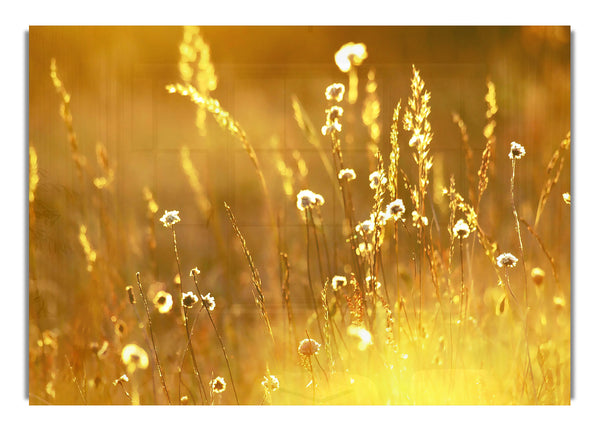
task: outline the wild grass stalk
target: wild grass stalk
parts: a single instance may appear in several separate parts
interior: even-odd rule
[[[229,205],[224,201],[224,205],[229,219],[236,235],[240,241],[242,248],[251,272],[251,279],[254,287],[253,294],[256,304],[264,321],[267,331],[274,345],[275,342],[269,318],[268,316],[265,303],[265,299],[262,287],[262,282],[258,270],[255,265],[253,259],[247,246],[245,238],[240,231],[233,213]]]
[[[290,342],[297,340],[296,328],[293,310],[290,297],[290,282],[289,278],[290,270],[288,255],[284,253],[280,253],[280,258],[282,269],[281,273],[282,277],[281,281],[282,297],[283,306],[286,311],[288,326],[288,333]]]
[[[511,199],[511,203],[519,245],[519,249],[522,262],[524,285],[524,291],[525,309],[523,313],[524,335],[526,344],[528,364],[531,378],[532,389],[537,404],[537,391],[534,379],[533,370],[531,363],[531,355],[529,349],[529,324],[528,319],[530,308],[528,290],[528,280],[524,250],[520,227],[519,218],[515,201],[515,188],[516,166],[516,160],[521,159],[525,154],[525,149],[518,143],[512,141],[509,157],[511,159],[512,171],[510,183]]]
[[[546,169],[547,175],[547,179],[539,199],[535,218],[534,229],[537,229],[541,215],[553,188],[558,182],[563,168],[566,156],[570,150],[571,135],[570,130],[561,142],[560,146],[554,153]]]

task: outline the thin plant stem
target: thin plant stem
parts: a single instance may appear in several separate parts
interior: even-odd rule
[[[169,405],[171,405],[171,401],[164,377],[164,374],[161,366],[155,341],[152,328],[152,322],[150,313],[149,308],[146,297],[143,291],[141,281],[140,272],[137,272],[136,275],[139,291],[143,301],[147,316],[148,326],[148,331],[150,335],[150,339],[152,344],[152,348],[156,365],[163,390],[167,398]]]
[[[185,306],[183,306],[183,286],[182,288],[183,280],[181,270],[180,260],[177,245],[176,233],[173,224],[171,228],[173,236],[173,242],[178,271],[179,280],[180,300],[186,332],[190,354],[195,375],[196,375],[204,400],[208,400],[200,373],[197,364],[191,340],[191,335],[189,327],[187,311]]]
[[[232,386],[236,401],[238,405],[240,404],[234,382],[233,375],[231,369],[230,364],[223,341],[217,329],[209,309],[202,298],[199,288],[197,279],[195,273],[193,273],[193,277],[196,290],[201,299],[203,307],[206,311],[215,333],[217,337],[219,342],[225,359],[229,374]]]
[[[528,364],[527,366],[529,370],[532,385],[532,389],[536,404],[537,404],[537,392],[534,380],[533,371],[529,347],[527,332],[527,318],[517,301],[515,299],[515,303],[517,311],[524,323],[524,329],[525,331],[524,336],[527,358]],[[505,267],[505,275],[509,291],[512,292],[510,285],[510,281],[508,273],[508,267]]]
[[[187,311],[184,306],[183,308],[184,320],[187,338],[188,339],[190,355],[193,367],[194,372],[196,376],[201,390],[201,394],[203,395],[203,400],[209,400],[205,392],[204,384],[201,377],[195,356],[192,343],[191,342],[191,334],[189,326]]]
[[[312,301],[314,310],[316,315],[316,320],[318,329],[321,336],[321,340],[325,338],[322,330],[320,321],[319,316],[319,312],[315,297],[315,296],[310,269],[310,237],[309,218],[311,215],[310,211],[307,207],[305,210],[306,238],[306,254],[307,274],[309,289],[310,297]]]
[[[511,197],[512,209],[515,220],[515,225],[519,242],[520,255],[522,260],[522,264],[524,279],[524,287],[525,309],[523,318],[524,320],[525,339],[527,348],[527,355],[531,378],[532,387],[536,402],[537,404],[537,392],[534,379],[528,342],[528,316],[529,312],[528,293],[527,272],[525,264],[525,258],[523,244],[521,235],[519,219],[516,207],[515,198],[515,187],[516,165],[516,158],[511,158],[512,165],[511,186]]]

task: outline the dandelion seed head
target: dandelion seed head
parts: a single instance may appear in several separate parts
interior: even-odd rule
[[[162,290],[157,292],[153,300],[155,307],[161,314],[165,314],[169,312],[172,308],[173,302],[172,295]]]
[[[305,356],[309,356],[317,354],[321,346],[316,340],[310,339],[304,339],[299,343],[298,350],[298,354]]]
[[[459,219],[456,223],[453,228],[453,233],[454,237],[462,239],[464,239],[468,237],[470,233],[470,229],[468,224],[462,219]]]
[[[196,267],[191,270],[190,271],[190,276],[192,276],[192,277],[196,275],[199,275],[200,274],[200,270]]]
[[[356,179],[356,174],[354,170],[349,168],[344,168],[339,171],[338,176],[339,179],[342,180],[352,181],[352,180]]]
[[[526,153],[526,152],[523,146],[514,141],[510,144],[511,146],[509,156],[510,159],[521,159]]]
[[[504,267],[511,268],[515,267],[518,261],[518,260],[515,256],[510,253],[503,253],[496,258],[498,267]]]
[[[218,376],[209,382],[210,387],[213,393],[217,394],[220,393],[224,392],[226,388],[226,383],[223,377]]]
[[[336,102],[340,102],[342,101],[345,90],[345,86],[343,84],[339,83],[335,83],[328,86],[325,91],[325,95],[327,100],[332,100]]]
[[[160,220],[163,224],[166,227],[170,227],[175,224],[181,221],[180,217],[179,216],[179,211],[174,210],[172,211],[165,211],[164,215],[160,218]]]
[[[347,285],[347,280],[345,276],[344,276],[337,275],[333,277],[332,282],[332,287],[334,291],[338,291]]]
[[[191,291],[183,294],[181,302],[184,307],[189,308],[193,307],[198,301],[198,297],[192,292]]]

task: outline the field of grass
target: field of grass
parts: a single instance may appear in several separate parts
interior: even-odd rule
[[[29,50],[29,404],[428,405],[569,405],[571,396],[571,206],[570,35],[568,27],[155,27],[30,27]]]

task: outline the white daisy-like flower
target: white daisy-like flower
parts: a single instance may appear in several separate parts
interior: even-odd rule
[[[402,200],[403,199],[397,199],[388,204],[386,208],[386,213],[387,213],[389,217],[393,217],[395,221],[396,220],[401,219],[404,214],[406,209]]]
[[[174,210],[172,211],[165,211],[164,215],[160,218],[160,220],[163,224],[166,227],[170,227],[175,224],[181,221],[180,217],[179,216],[179,211]]]
[[[135,344],[129,344],[123,347],[121,357],[122,361],[127,367],[130,372],[132,372],[137,369],[146,369],[149,364],[149,359],[146,351],[142,348]]]
[[[356,174],[354,170],[350,168],[344,168],[346,169],[341,169],[338,174],[338,178],[341,179],[349,181],[356,179]]]
[[[192,307],[198,302],[198,298],[192,291],[184,293],[183,294],[181,301],[183,306],[187,308],[191,308]]]
[[[332,134],[334,130],[338,132],[341,132],[342,128],[342,126],[337,119],[331,122],[327,121],[325,125],[323,126],[322,127],[321,131],[322,135],[326,136]]]
[[[327,100],[332,100],[336,102],[340,102],[342,101],[345,90],[345,86],[343,84],[339,83],[335,83],[328,86],[325,91],[325,95]]]
[[[172,295],[166,292],[161,290],[161,291],[157,292],[153,300],[153,302],[159,313],[164,314],[169,312],[172,308],[173,302]]]
[[[510,253],[503,253],[497,257],[497,265],[500,267],[504,267],[511,268],[515,267],[518,261],[518,260],[515,256]]]
[[[300,191],[297,195],[297,208],[302,211],[315,206],[320,206],[324,204],[324,199],[321,195],[305,189]]]
[[[514,141],[510,144],[511,146],[509,156],[510,159],[521,159],[526,153],[526,152],[523,146]]]
[[[347,285],[347,278],[344,276],[337,275],[333,277],[332,282],[332,287],[334,291],[338,291]]]
[[[335,54],[334,58],[336,64],[341,71],[345,73],[349,71],[354,66],[360,65],[367,57],[367,52],[365,44],[350,42],[343,45]]]
[[[355,228],[356,232],[357,232],[363,235],[367,235],[375,231],[375,224],[372,218],[368,218],[370,219],[365,220],[357,225]]]
[[[216,303],[214,297],[209,293],[206,295],[201,295],[201,298],[203,306],[209,311],[213,311],[216,307]]]
[[[338,106],[333,106],[325,110],[326,114],[326,124],[329,124],[338,121],[342,117],[343,113],[343,108],[342,108]]]
[[[453,235],[458,238],[463,239],[467,238],[469,236],[470,230],[469,226],[463,219],[459,219],[456,223],[453,228]]]
[[[381,183],[381,185],[385,185],[387,183],[387,179],[384,174],[378,171],[374,171],[369,175],[370,187],[372,189],[377,189],[377,188]]]
[[[226,387],[226,383],[223,377],[218,376],[209,382],[210,387],[213,393],[221,393],[225,391]]]

